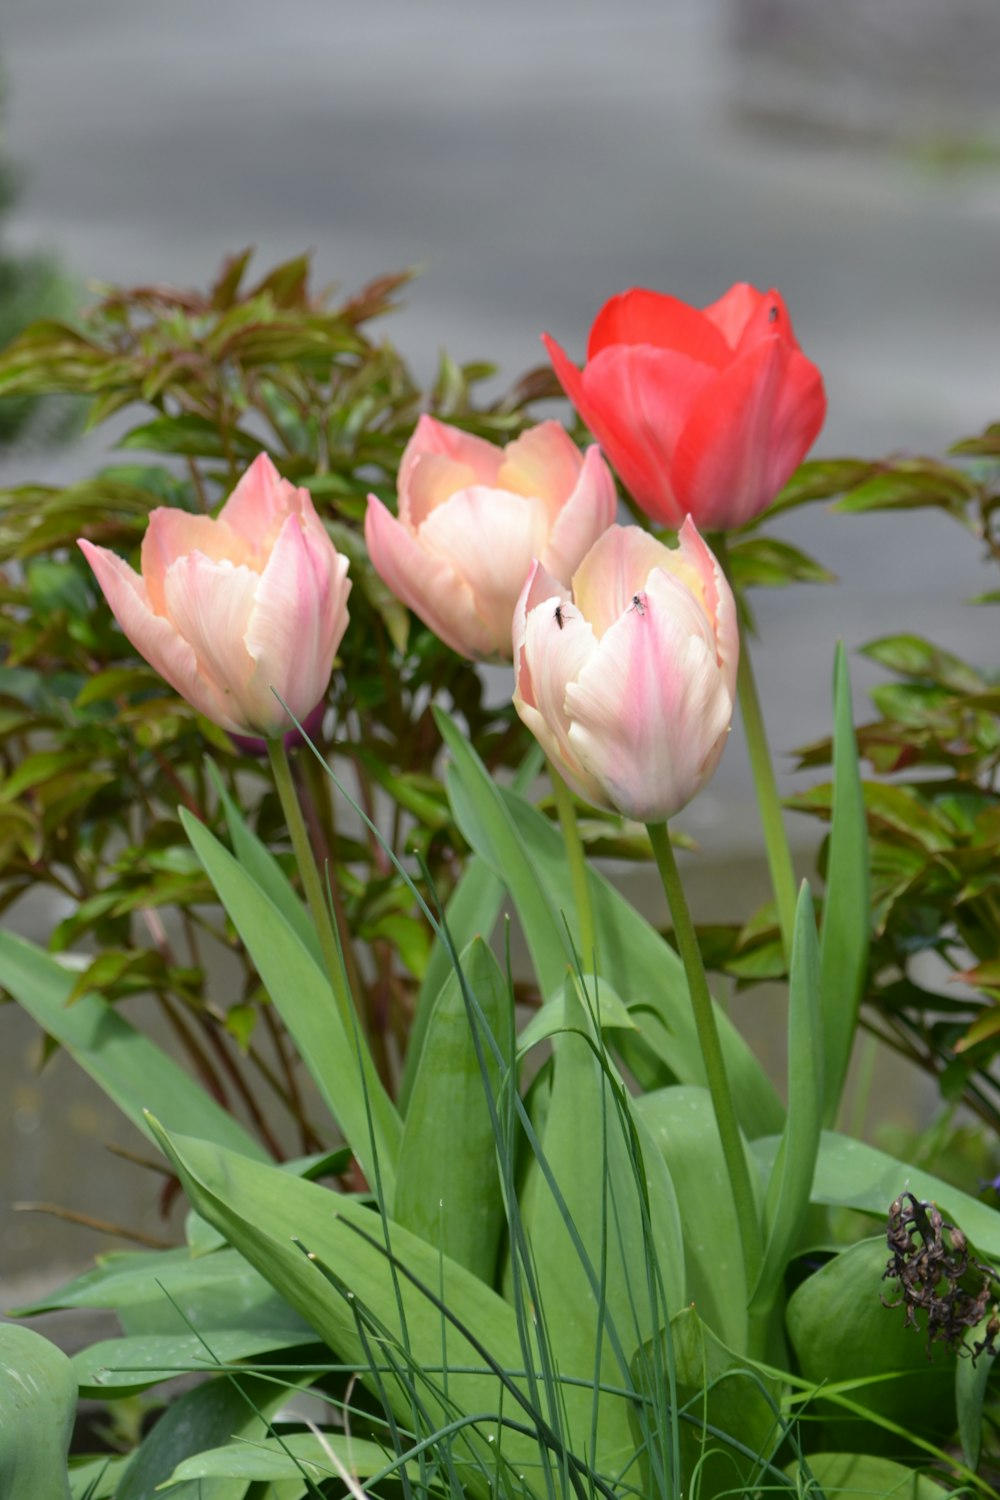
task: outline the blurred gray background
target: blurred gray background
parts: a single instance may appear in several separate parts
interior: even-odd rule
[[[80,281],[205,283],[225,252],[255,243],[258,268],[312,246],[318,279],[352,288],[377,273],[420,262],[426,269],[385,331],[427,375],[443,345],[458,359],[490,357],[509,379],[540,359],[543,328],[580,358],[594,313],[612,293],[639,283],[707,304],[738,279],[781,288],[805,350],[825,372],[830,413],[816,453],[932,451],[1000,416],[999,11],[987,0],[853,0],[834,26],[823,0],[508,0],[492,6],[461,0],[283,0],[84,0],[3,0],[0,58],[7,79],[6,148],[25,174],[10,241],[55,250]],[[785,518],[778,529],[838,572],[837,586],[761,594],[755,660],[774,747],[781,753],[828,730],[832,648],[910,627],[990,668],[997,660],[995,615],[962,602],[995,583],[971,539],[945,518],[845,518],[817,507]],[[86,1260],[102,1242],[82,1229],[6,1211],[11,1200],[45,1197],[163,1234],[148,1178],[103,1156],[101,1141],[129,1134],[64,1058],[37,1079],[28,1068],[38,1049],[33,1029],[9,1008],[0,1015],[4,1128],[0,1131],[0,1276]],[[729,902],[748,914],[761,894],[757,823],[739,731],[713,784],[681,820],[705,848],[691,874],[704,915]],[[68,450],[20,455],[0,463],[0,483],[67,480],[101,461],[93,438]],[[914,1119],[929,1099],[894,1073],[878,1094],[882,1118]],[[753,993],[734,1012],[768,1043],[776,1018]],[[800,819],[793,831],[807,869],[817,827]],[[878,673],[854,659],[857,709]],[[43,940],[52,914],[36,910],[19,921]]]

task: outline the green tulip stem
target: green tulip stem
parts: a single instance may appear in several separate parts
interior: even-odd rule
[[[565,843],[578,922],[581,966],[585,973],[596,969],[594,920],[588,881],[587,862],[578,824],[573,797],[567,785],[551,761],[547,760],[547,764],[559,820]]]
[[[751,1289],[756,1285],[761,1257],[759,1221],[742,1138],[733,1103],[711,998],[696,933],[684,893],[666,823],[648,823],[647,829],[672,918],[678,947],[684,965],[699,1043],[729,1179],[741,1238],[747,1287]]]
[[[353,1037],[357,1020],[346,978],[343,958],[327,904],[321,876],[311,846],[304,817],[295,789],[287,752],[282,736],[268,738],[268,753],[281,805],[290,834],[294,853],[307,901],[317,932],[328,976],[349,1037]]]
[[[752,667],[747,639],[744,632],[740,651],[737,690],[763,831],[786,963],[790,963],[797,897],[795,875],[771,756]]]

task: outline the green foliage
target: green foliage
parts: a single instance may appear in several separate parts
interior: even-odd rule
[[[0,1488],[6,1500],[69,1500],[66,1457],[72,1431],[77,1395],[77,1382],[70,1362],[62,1351],[39,1334],[4,1322],[0,1327]]]

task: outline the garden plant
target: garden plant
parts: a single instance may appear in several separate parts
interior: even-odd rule
[[[830,498],[844,511],[943,507],[997,559],[1000,428],[957,445],[954,460],[807,460],[826,413],[821,372],[799,347],[782,296],[740,283],[703,311],[650,290],[622,292],[597,314],[582,365],[547,337],[552,366],[530,371],[503,397],[481,395],[492,368],[443,362],[430,391],[371,329],[406,278],[384,278],[342,303],[312,290],[305,259],[250,283],[246,254],[232,258],[205,294],[155,286],[108,291],[79,324],[37,323],[0,355],[0,399],[66,391],[90,400],[90,425],[113,421],[126,459],[62,490],[29,484],[0,496],[0,903],[45,885],[70,904],[45,949],[0,932],[0,987],[99,1083],[155,1151],[165,1216],[183,1192],[183,1228],[172,1248],[116,1250],[21,1314],[73,1307],[113,1310],[122,1332],[69,1358],[33,1329],[0,1324],[0,1492],[5,1500],[296,1500],[309,1496],[670,1497],[1000,1494],[994,1384],[1000,1227],[993,1186],[955,1185],[945,1159],[900,1160],[838,1128],[853,1044],[864,1026],[935,1075],[947,1110],[963,1107],[991,1152],[999,1113],[992,1067],[1000,1034],[999,691],[988,673],[907,632],[866,648],[898,678],[877,692],[878,721],[854,730],[847,653],[831,641],[830,735],[799,758],[832,774],[793,805],[829,822],[815,887],[796,880],[751,663],[754,588],[827,581],[823,566],[762,527],[791,507]],[[670,823],[713,776],[737,712],[745,730],[773,896],[752,921],[698,932],[685,899]],[[725,983],[781,980],[787,997],[787,1077],[772,1079],[711,993],[712,971]],[[607,878],[607,858],[638,863],[662,886],[671,924],[661,932]],[[69,1450],[78,1399],[105,1401],[109,1452]],[[966,984],[932,991],[912,965],[928,952]],[[577,415],[568,428],[537,407],[565,394]],[[143,1028],[150,1009],[168,1022],[170,1055]],[[209,960],[222,945],[231,960],[222,994]]]

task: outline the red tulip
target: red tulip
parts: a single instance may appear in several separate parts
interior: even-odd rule
[[[549,335],[542,336],[562,386],[637,503],[653,519],[677,529],[689,513],[701,530],[724,530],[741,526],[765,509],[802,461],[822,427],[826,404],[821,374],[799,349],[783,299],[774,289],[764,294],[741,282],[702,312],[670,296],[642,289],[623,292],[604,305],[591,330],[584,369],[578,369]]]

